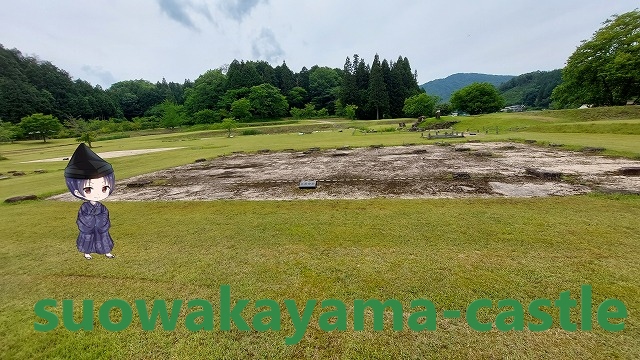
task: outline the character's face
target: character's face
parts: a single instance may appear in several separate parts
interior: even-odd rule
[[[100,201],[108,197],[111,193],[111,189],[108,183],[104,177],[102,178],[94,179],[90,179],[85,182],[84,187],[80,191],[76,190],[75,194],[80,197],[90,201]]]

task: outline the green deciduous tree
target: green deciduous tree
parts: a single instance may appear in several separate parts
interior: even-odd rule
[[[231,133],[233,129],[237,128],[238,124],[238,123],[235,119],[231,118],[225,118],[220,125],[222,128],[227,130],[227,137],[231,137]]]
[[[184,105],[186,111],[190,116],[204,109],[216,110],[219,102],[223,97],[226,91],[227,84],[227,80],[224,74],[219,70],[209,70],[196,79],[193,88],[190,88],[185,91],[185,101]]]
[[[440,110],[440,114],[443,115],[448,115],[452,113],[451,104],[449,103],[438,103],[436,106],[435,111]]]
[[[194,124],[210,124],[222,121],[222,119],[219,113],[213,110],[209,109],[205,109],[197,112],[192,116]]]
[[[90,128],[90,124],[91,125],[97,124],[97,122],[90,123],[82,119],[73,117],[69,117],[63,122],[66,132],[67,137],[80,137],[85,133],[94,130],[98,130]]]
[[[244,98],[248,98],[251,92],[251,88],[242,87],[244,88],[233,89],[226,91],[218,103],[217,107],[219,110],[223,110],[229,112],[231,111],[232,104],[237,100]]]
[[[407,117],[416,117],[425,116],[429,117],[434,115],[435,107],[438,102],[439,102],[439,98],[435,96],[430,96],[425,93],[420,93],[422,94],[412,96],[406,99],[404,103],[403,111]]]
[[[356,105],[346,105],[344,109],[345,117],[352,120],[356,119],[356,115],[357,107]]]
[[[504,107],[504,100],[500,95],[497,89],[490,83],[485,82],[483,83],[474,83],[459,90],[453,93],[450,100],[452,106],[458,110],[466,112],[473,115],[485,113],[490,113],[495,112]]]
[[[23,130],[25,135],[30,136],[34,136],[42,139],[46,144],[46,138],[58,133],[63,127],[57,118],[51,115],[44,115],[39,113],[22,118],[19,125]]]
[[[9,122],[4,122],[0,119],[0,142],[12,142],[15,140],[19,133],[18,128],[13,124]]]
[[[163,110],[162,116],[160,121],[161,125],[165,128],[173,129],[180,126],[184,123],[183,106],[174,104],[168,100],[164,100],[166,101],[162,104]]]
[[[324,108],[329,108],[333,109],[335,100],[338,98],[339,90],[342,80],[340,74],[335,70],[331,68],[314,66],[309,70],[309,94],[311,98],[311,101],[317,109]]]
[[[86,143],[91,149],[93,141],[96,141],[97,137],[95,133],[96,132],[84,132],[81,136],[76,139],[76,141]]]
[[[263,84],[251,87],[251,90],[248,98],[255,117],[261,119],[273,119],[280,118],[287,115],[289,107],[285,97],[280,93],[279,89],[269,84]]]
[[[241,98],[233,102],[231,106],[231,113],[235,119],[242,122],[250,120],[252,118],[251,107],[251,103],[249,99],[245,98]]]
[[[291,89],[287,95],[287,100],[290,106],[292,107],[300,108],[305,105],[309,98],[307,90],[301,87],[297,86]]]
[[[583,42],[568,59],[566,67],[562,70],[562,83],[553,92],[552,99],[561,107],[573,106],[586,103],[597,105],[615,105],[624,104],[628,99],[640,97],[640,10],[635,10],[630,12],[614,16],[603,23],[603,27],[596,31],[590,40]]]

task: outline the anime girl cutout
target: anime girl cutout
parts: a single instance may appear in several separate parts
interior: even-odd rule
[[[67,186],[72,195],[85,201],[78,210],[77,225],[80,232],[76,243],[79,251],[84,254],[85,259],[92,260],[92,253],[102,254],[109,258],[116,257],[111,253],[114,243],[109,233],[110,223],[108,209],[98,201],[106,199],[113,191],[115,184],[115,178],[112,166],[96,154],[82,142],[72,156],[64,172]]]

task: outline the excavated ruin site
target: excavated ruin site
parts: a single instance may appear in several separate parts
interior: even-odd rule
[[[423,145],[335,149],[273,152],[264,150],[254,154],[238,153],[210,159],[194,159],[194,163],[117,181],[116,191],[108,198],[115,201],[191,200],[239,199],[246,200],[334,199],[397,198],[525,197],[562,196],[588,193],[592,191],[638,193],[640,189],[640,161],[602,156],[547,147],[516,143],[465,143],[448,146]],[[315,181],[316,188],[301,189],[300,184],[303,180]],[[62,200],[74,199],[69,193],[53,197]]]

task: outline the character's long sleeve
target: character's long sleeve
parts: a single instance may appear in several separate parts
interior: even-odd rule
[[[97,230],[99,233],[103,233],[108,231],[110,227],[110,224],[109,213],[107,209],[104,205],[100,204],[100,210],[96,217],[95,218],[95,226]]]
[[[84,203],[79,210],[78,214],[77,223],[79,229],[81,233],[89,233],[93,231],[95,227],[96,221],[96,217],[92,214],[89,206],[89,212],[87,208]]]

